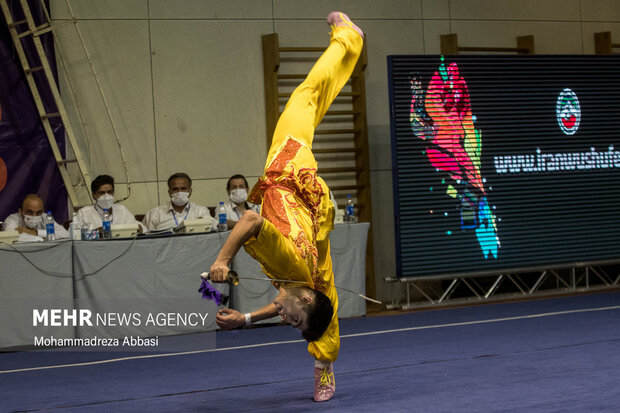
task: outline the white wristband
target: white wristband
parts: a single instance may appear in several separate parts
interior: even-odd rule
[[[243,316],[245,316],[245,320],[246,326],[251,326],[252,322],[251,321],[251,313],[247,313]]]

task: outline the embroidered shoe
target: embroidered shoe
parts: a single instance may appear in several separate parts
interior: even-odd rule
[[[337,11],[333,11],[328,14],[327,18],[327,22],[333,30],[334,27],[347,26],[356,31],[363,39],[364,35],[363,32],[359,27],[353,23],[347,15],[341,12]]]
[[[333,363],[330,362],[326,367],[322,369],[318,367],[315,367],[314,374],[315,379],[314,392],[314,401],[318,402],[327,401],[331,399],[334,395],[335,391],[335,380],[333,370]]]

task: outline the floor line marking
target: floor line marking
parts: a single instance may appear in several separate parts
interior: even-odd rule
[[[149,355],[132,356],[110,359],[87,362],[35,367],[0,371],[1,374],[52,369],[70,367],[76,367],[111,363],[130,360],[177,356],[226,351],[263,347],[283,344],[302,343],[306,340],[293,340],[263,343],[212,349],[197,350],[191,351],[172,353],[165,353]],[[341,339],[348,338],[402,332],[429,329],[491,323],[517,320],[524,319],[530,319],[562,315],[600,311],[619,310],[620,306],[613,306],[572,310],[508,317],[493,319],[469,321],[443,324],[420,326],[360,333],[349,334],[340,336]]]
[[[620,305],[618,306],[613,306],[587,309],[571,310],[562,311],[527,315],[501,318],[496,319],[480,320],[464,322],[451,323],[425,326],[409,327],[386,330],[381,330],[372,332],[358,333],[346,335],[342,335],[341,338],[356,337],[381,334],[400,332],[438,328],[470,325],[475,324],[482,324],[523,319],[529,319],[560,315],[600,311],[615,310],[620,309]]]

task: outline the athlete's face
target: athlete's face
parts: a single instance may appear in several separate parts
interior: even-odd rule
[[[283,321],[288,324],[303,331],[308,327],[308,323],[306,311],[304,309],[308,304],[312,302],[312,298],[308,295],[302,295],[301,298],[282,287],[281,286],[280,292],[273,302],[277,310]]]

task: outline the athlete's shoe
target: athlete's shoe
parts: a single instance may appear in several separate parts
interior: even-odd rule
[[[335,391],[335,380],[333,370],[333,363],[330,362],[326,367],[322,369],[315,366],[314,375],[315,379],[314,390],[314,400],[317,402],[327,401],[331,399],[334,395]]]
[[[363,38],[364,36],[363,32],[358,26],[354,24],[347,15],[339,11],[333,11],[328,14],[327,19],[327,23],[333,28],[341,26],[348,26],[354,30]]]

